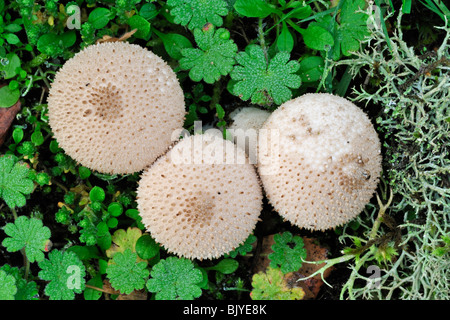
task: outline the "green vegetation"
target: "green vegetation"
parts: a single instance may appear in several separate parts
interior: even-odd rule
[[[323,275],[330,266],[340,276],[325,282],[337,290],[329,291],[324,285],[320,295],[335,299],[449,299],[450,207],[450,123],[449,94],[450,46],[449,10],[442,1],[377,1],[368,9],[364,0],[315,1],[277,0],[212,0],[172,0],[164,1],[142,0],[10,1],[0,0],[0,111],[9,111],[19,101],[21,106],[11,121],[0,148],[0,300],[83,299],[89,300],[133,298],[158,299],[303,299],[305,292],[299,287],[286,285],[285,275],[309,264],[325,263],[315,274]],[[190,260],[174,256],[154,240],[141,221],[136,203],[136,190],[139,173],[124,175],[100,174],[78,164],[59,147],[48,124],[47,97],[55,74],[64,63],[85,47],[113,38],[146,47],[164,59],[175,70],[185,94],[187,113],[184,128],[193,133],[194,121],[201,120],[226,132],[230,113],[236,108],[252,105],[272,111],[284,102],[308,92],[327,92],[353,99],[371,118],[383,144],[383,174],[377,194],[358,218],[343,227],[325,232],[307,232],[283,222],[266,203],[254,233],[239,247],[221,258],[209,261]],[[328,261],[307,261],[302,236],[312,237],[323,246],[330,248]],[[272,252],[264,256],[260,250],[265,237],[275,234]],[[369,285],[374,279],[367,271],[373,265],[381,271],[378,285]],[[254,272],[262,257],[269,260],[265,272]],[[0,115],[1,129],[9,115]]]

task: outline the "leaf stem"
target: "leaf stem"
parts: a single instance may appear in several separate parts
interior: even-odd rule
[[[258,33],[260,45],[263,50],[266,61],[266,65],[268,65],[269,62],[267,50],[264,36],[263,25],[263,20],[264,19],[260,18],[258,20]]]

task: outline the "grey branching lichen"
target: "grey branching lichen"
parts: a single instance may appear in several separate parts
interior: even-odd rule
[[[372,35],[367,41],[372,49],[359,52],[353,59],[342,60],[333,65],[349,65],[353,74],[367,75],[367,84],[371,81],[377,81],[375,93],[366,91],[366,86],[354,89],[355,100],[375,103],[382,108],[376,124],[380,137],[384,142],[385,180],[395,195],[387,214],[396,217],[401,237],[393,246],[396,257],[386,262],[376,285],[356,286],[354,279],[371,280],[357,273],[353,273],[343,290],[352,298],[387,299],[391,298],[410,299],[442,299],[446,300],[450,298],[450,262],[448,251],[444,254],[436,254],[436,249],[443,247],[450,234],[450,84],[450,27],[446,25],[439,28],[446,32],[444,41],[437,50],[420,55],[405,43],[400,27],[389,40],[380,28],[372,28]],[[377,26],[373,15],[371,17],[374,26]],[[397,25],[401,26],[401,13]],[[383,236],[380,228],[379,237]],[[398,221],[402,216],[404,221]]]

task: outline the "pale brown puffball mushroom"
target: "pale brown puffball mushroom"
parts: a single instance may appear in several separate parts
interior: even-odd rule
[[[125,174],[137,172],[153,162],[168,149],[172,142],[171,137],[173,131],[183,127],[185,112],[184,95],[175,74],[168,64],[153,53],[142,47],[124,42],[109,42],[88,46],[66,62],[57,73],[49,93],[48,104],[49,123],[60,147],[75,160],[84,166],[102,173],[115,174]]]
[[[227,130],[233,140],[237,146],[245,150],[252,164],[257,164],[257,158],[258,132],[271,113],[268,111],[253,107],[244,107],[235,110],[230,115],[230,117],[233,121]]]
[[[262,189],[254,166],[248,163],[244,151],[236,147],[232,142],[215,135],[205,133],[183,138],[168,152],[142,173],[137,192],[137,203],[142,222],[155,240],[166,248],[169,252],[191,259],[211,259],[219,257],[235,249],[247,239],[254,229],[262,208]],[[244,162],[235,160],[244,158]]]
[[[347,222],[359,215],[374,194],[381,171],[381,151],[380,142],[376,132],[367,115],[355,105],[347,99],[329,94],[305,94],[282,105],[271,114],[260,131],[267,130],[267,146],[259,145],[259,172],[267,198],[280,215],[298,227],[314,230],[324,230],[334,228]]]

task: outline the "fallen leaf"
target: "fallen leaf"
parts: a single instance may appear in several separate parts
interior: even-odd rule
[[[307,277],[322,267],[324,264],[317,265],[313,264],[303,263],[301,268],[297,271],[288,273],[285,276],[285,281],[290,288],[301,287],[305,293],[305,300],[316,298],[323,284],[323,281],[320,274],[303,281],[297,281],[298,279]],[[318,261],[328,259],[328,250],[320,245],[317,240],[312,238],[302,237],[307,254],[306,261]],[[255,264],[253,273],[263,272],[267,269],[270,263],[269,254],[273,252],[271,246],[275,243],[273,239],[274,235],[270,235],[263,238],[261,247],[261,251],[258,260]],[[324,272],[324,278],[328,277],[333,268],[330,268]]]
[[[298,279],[306,277],[312,274],[325,265],[325,263],[319,265],[306,263],[303,263],[302,267],[297,271],[286,274],[286,282],[293,287],[299,287],[303,288],[305,295],[304,299],[315,299],[317,296],[323,284],[323,281],[320,274],[303,281],[297,281]],[[328,258],[328,250],[317,243],[316,239],[303,237],[304,242],[304,246],[307,252],[306,261],[320,261]],[[324,272],[323,277],[327,279],[333,268],[329,268]]]

